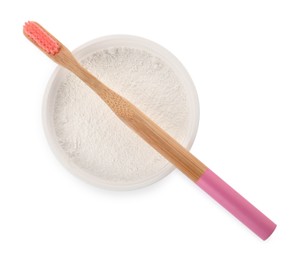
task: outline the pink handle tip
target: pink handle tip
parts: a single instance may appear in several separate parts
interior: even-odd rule
[[[201,188],[206,192],[220,204],[255,233],[262,239],[265,240],[272,234],[277,225],[268,218],[261,212],[238,193],[208,168],[203,175],[199,179],[196,183]]]

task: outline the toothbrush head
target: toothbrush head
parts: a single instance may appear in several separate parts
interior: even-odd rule
[[[61,46],[60,42],[37,23],[32,21],[29,21],[24,24],[23,29],[24,35],[40,49],[44,52],[49,55],[55,55],[60,51],[61,47]]]

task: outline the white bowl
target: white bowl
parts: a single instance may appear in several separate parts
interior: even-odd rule
[[[80,60],[89,55],[99,50],[114,47],[130,47],[144,50],[160,58],[169,65],[176,75],[184,88],[187,95],[188,109],[190,116],[190,125],[186,136],[181,143],[184,147],[190,149],[196,136],[199,119],[199,105],[198,98],[195,87],[189,75],[183,66],[174,55],[159,45],[146,39],[134,36],[122,35],[115,35],[103,37],[87,42],[75,50],[73,52],[77,59]],[[89,174],[87,171],[76,166],[71,162],[66,154],[62,149],[57,139],[53,121],[53,111],[56,92],[67,71],[59,66],[58,66],[50,78],[44,97],[43,108],[43,121],[45,133],[50,146],[52,150],[60,162],[73,174],[90,183],[100,187],[116,190],[130,190],[146,186],[155,182],[166,176],[176,168],[169,164],[160,171],[157,175],[143,181],[125,184],[113,184],[108,183],[94,175]]]

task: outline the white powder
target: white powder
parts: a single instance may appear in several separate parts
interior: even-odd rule
[[[164,167],[168,166],[168,162],[119,120],[102,100],[87,86],[75,76],[68,73],[65,80],[59,87],[55,97],[54,114],[54,124],[59,144],[72,162],[79,168],[109,184],[118,184],[122,183],[126,185],[140,182],[152,178],[160,172]],[[186,92],[171,68],[160,59],[145,51],[131,48],[110,48],[92,54],[82,61],[83,65],[109,87],[129,100],[181,143],[188,132],[189,120]]]

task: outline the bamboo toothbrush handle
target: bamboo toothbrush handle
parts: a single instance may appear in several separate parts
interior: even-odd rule
[[[60,51],[54,56],[49,56],[57,63],[65,67],[72,72],[88,85],[91,89],[99,95],[102,99],[113,111],[119,118],[139,135],[149,144],[185,174],[193,181],[196,182],[206,170],[207,167],[176,141],[143,113],[127,100],[116,93],[96,78],[84,68],[79,63],[68,49],[60,43],[61,47]]]
[[[270,236],[277,226],[267,217],[237,192],[227,184],[187,150],[182,146],[155,123],[128,101],[107,87],[93,76],[78,63],[72,63],[75,65],[68,68],[79,77],[95,91],[106,103],[121,120],[132,129],[157,151],[186,175],[195,183],[244,224],[261,238],[264,240]]]

